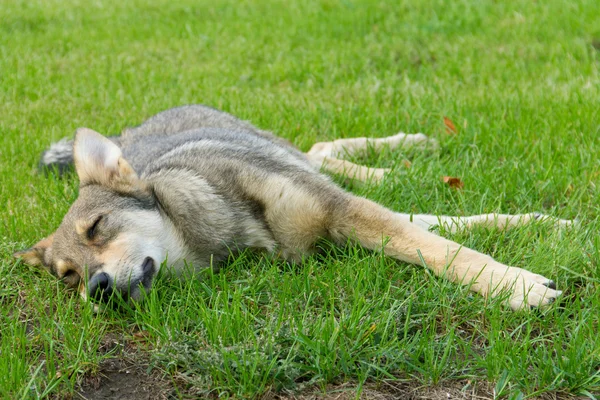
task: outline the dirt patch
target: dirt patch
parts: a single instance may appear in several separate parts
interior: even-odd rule
[[[87,377],[80,389],[76,394],[75,399],[98,400],[110,399],[113,400],[153,400],[177,398],[176,389],[170,381],[157,371],[149,373],[144,369],[144,366],[134,364],[123,359],[112,358],[104,361],[100,364],[98,374],[91,377]]]
[[[477,382],[465,380],[448,381],[436,386],[424,386],[414,381],[383,380],[378,382],[368,382],[363,386],[358,399],[364,400],[491,400],[495,398],[493,391],[493,385],[486,381]],[[354,383],[345,383],[338,385],[328,385],[324,388],[312,387],[295,394],[286,394],[271,392],[264,395],[260,400],[355,400],[360,388]],[[552,392],[529,398],[533,400],[564,400],[573,399],[574,397],[566,394]]]
[[[137,365],[130,361],[114,358],[105,360],[100,366],[100,372],[92,377],[88,377],[74,397],[75,399],[96,400],[157,400],[187,398],[198,398],[182,388],[177,388],[172,380],[157,371],[147,373],[143,365]],[[477,382],[462,380],[445,382],[437,386],[423,386],[414,381],[386,381],[368,382],[362,387],[358,399],[363,400],[489,400],[494,399],[492,384],[486,382]],[[258,398],[263,400],[355,400],[360,389],[354,382],[335,385],[328,385],[324,388],[312,386],[298,393],[267,392]],[[565,400],[573,397],[555,393],[546,393],[540,396],[533,397],[532,400]],[[218,398],[215,394],[203,398]]]
[[[425,399],[429,400],[468,399],[475,399],[479,400],[492,399],[493,395],[487,385],[474,386],[468,381],[458,381],[438,386],[420,386],[416,382],[382,381],[366,383],[363,387],[358,398],[362,400],[394,400],[398,399],[409,400],[418,400]],[[359,389],[354,382],[338,385],[328,385],[324,390],[317,388],[310,388],[297,394],[290,394],[286,395],[273,393],[267,393],[262,400],[348,400],[355,399]]]
[[[113,358],[108,358],[101,362],[96,373],[87,375],[79,389],[75,393],[74,399],[97,400],[157,400],[187,398],[218,398],[216,393],[199,397],[185,379],[178,379],[177,375],[170,377],[157,369],[148,372],[147,360],[139,358],[141,349],[138,342],[127,341],[124,335],[108,334],[99,350],[104,354],[113,353]],[[263,400],[350,400],[354,399],[369,400],[485,400],[494,398],[493,385],[487,381],[449,380],[435,386],[426,386],[405,376],[394,380],[367,381],[360,389],[356,382],[350,382],[320,386],[309,386],[297,392],[282,392],[268,391],[257,398]],[[557,393],[545,393],[530,399],[535,400],[561,400],[573,397]],[[134,336],[138,338],[144,338],[139,334]]]

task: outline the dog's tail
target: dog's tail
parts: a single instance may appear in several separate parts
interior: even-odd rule
[[[73,139],[64,138],[59,141],[54,143],[46,150],[42,154],[39,163],[39,169],[44,172],[55,171],[60,175],[62,175],[66,172],[71,169],[74,163],[73,148]]]
[[[64,138],[52,144],[49,148],[42,153],[38,164],[39,170],[45,173],[54,172],[61,176],[63,175],[74,167],[74,158],[73,149],[74,139]],[[120,145],[121,135],[107,136],[107,138],[115,143],[115,144]]]

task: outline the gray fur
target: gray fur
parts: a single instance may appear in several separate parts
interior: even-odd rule
[[[64,138],[57,142],[50,145],[52,146],[43,153],[39,163],[40,169],[50,169],[55,168],[59,174],[62,174],[72,166],[73,162],[73,140]]]

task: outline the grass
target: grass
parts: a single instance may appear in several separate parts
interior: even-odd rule
[[[154,395],[251,397],[346,389],[354,396],[403,384],[411,388],[459,388],[466,398],[474,389],[482,398],[600,396],[600,237],[600,73],[600,3],[594,0],[529,2],[324,0],[319,1],[149,1],[7,0],[0,11],[0,398],[71,397],[102,375],[106,358],[120,357],[158,376]],[[445,235],[507,263],[551,277],[565,293],[565,301],[544,313],[513,313],[495,300],[486,300],[419,269],[352,246],[338,250],[324,243],[325,254],[307,259],[302,266],[288,266],[263,255],[243,253],[218,273],[203,272],[201,278],[183,282],[160,278],[148,298],[133,309],[98,313],[53,278],[14,260],[10,255],[53,231],[78,193],[76,180],[37,174],[38,155],[50,143],[85,125],[108,134],[137,123],[156,112],[185,103],[204,103],[223,109],[287,138],[306,151],[314,141],[365,135],[384,136],[400,131],[425,133],[441,142],[440,152],[389,152],[365,157],[369,165],[397,167],[381,186],[347,187],[398,211],[458,215],[494,212],[520,213],[534,210],[581,222],[577,228],[559,231],[546,224],[532,224],[509,231],[481,229]],[[465,189],[453,190],[441,181],[441,176],[460,176]],[[454,121],[458,134],[448,135],[442,117]],[[410,159],[410,169],[398,160]]]

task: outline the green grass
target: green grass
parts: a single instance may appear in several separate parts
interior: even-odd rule
[[[364,387],[384,391],[396,382],[418,387],[479,388],[482,396],[498,398],[600,396],[600,187],[600,2],[594,0],[554,1],[377,1],[373,0],[271,1],[149,1],[7,0],[0,10],[0,398],[70,397],[102,371],[102,359],[123,356],[163,377],[156,385],[171,385],[175,397],[214,395],[256,397],[272,392],[283,395],[313,388],[324,391],[347,384],[357,396]],[[577,228],[560,231],[540,223],[508,231],[479,229],[447,236],[507,263],[552,277],[565,292],[565,301],[545,313],[512,313],[498,301],[480,298],[425,271],[355,247],[335,249],[324,243],[325,255],[307,259],[302,266],[290,266],[256,254],[242,254],[221,271],[183,282],[159,278],[148,299],[131,310],[92,312],[91,307],[50,276],[13,260],[11,254],[55,230],[77,193],[77,181],[41,175],[36,170],[39,154],[50,143],[84,125],[108,134],[137,123],[156,112],[185,103],[202,103],[218,107],[287,138],[306,151],[314,141],[365,135],[384,136],[399,132],[424,132],[441,142],[440,152],[386,152],[366,157],[369,165],[398,167],[381,185],[348,188],[398,211],[457,215],[538,211],[581,222]],[[461,177],[466,187],[453,191],[440,180],[445,175]],[[447,135],[442,117],[453,119],[459,133]],[[394,161],[410,159],[410,169]],[[116,336],[120,345],[107,345]]]

